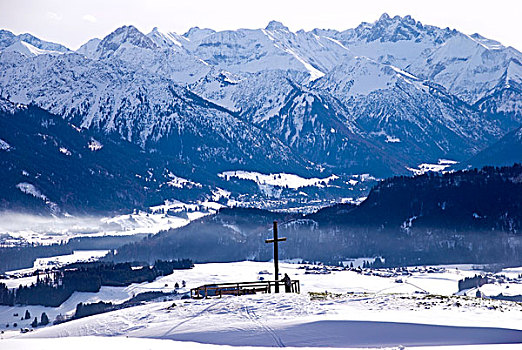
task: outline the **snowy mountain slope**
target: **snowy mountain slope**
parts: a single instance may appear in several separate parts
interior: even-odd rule
[[[378,90],[383,90],[393,86],[401,74],[399,70],[395,71],[392,66],[381,64],[371,59],[364,57],[354,57],[354,58],[343,61],[330,70],[324,78],[317,81],[312,84],[313,87],[326,90],[335,96],[343,100],[360,95],[364,96]]]
[[[138,146],[122,139],[118,134],[103,134],[94,129],[79,128],[70,122],[33,106],[16,106],[0,100],[2,107],[0,114],[0,165],[3,170],[0,174],[2,183],[0,208],[4,210],[17,210],[60,215],[66,213],[77,214],[108,212],[130,212],[133,208],[142,209],[154,206],[151,211],[156,212],[162,227],[166,228],[164,221],[177,221],[164,216],[177,210],[175,204],[156,206],[171,198],[193,203],[211,200],[227,203],[227,198],[238,193],[253,199],[261,190],[222,180],[215,173],[216,169],[226,170],[240,165],[236,163],[216,161],[219,155],[213,154],[213,159],[202,161],[196,158],[206,156],[203,150],[194,155],[190,151],[188,142],[184,144],[185,150],[183,157],[173,156],[170,146],[155,145],[154,151],[146,152]],[[269,157],[278,158],[285,150],[278,150],[275,156],[250,153],[245,156],[253,163],[269,162]],[[142,215],[128,217],[130,222],[155,221],[154,216],[146,218]],[[198,146],[210,150],[212,137],[205,134],[206,144],[200,141]],[[227,148],[229,156],[234,156],[240,141]],[[197,143],[197,137],[187,134],[183,139],[188,138]],[[263,152],[268,147],[260,146],[257,152]],[[264,168],[274,167],[274,163],[268,163]],[[267,135],[259,135],[260,143]],[[254,144],[257,140],[249,140],[248,144]],[[128,234],[132,233],[130,226],[126,229]],[[199,132],[204,133],[203,127],[199,126]],[[206,204],[192,207],[203,208]],[[243,134],[248,133],[242,125]],[[292,166],[281,168],[292,170]],[[183,219],[186,214],[178,213]],[[108,226],[102,230],[108,232]],[[223,146],[223,141],[216,141]]]
[[[444,86],[450,92],[468,103],[473,104],[486,96],[500,83],[508,84],[513,81],[519,84],[522,82],[522,54],[513,48],[507,48],[497,44],[488,46],[484,44],[485,40],[479,40],[458,32],[430,54],[424,57],[408,66],[409,71],[421,77]]]
[[[322,78],[314,82],[312,87],[334,97],[343,104],[347,118],[356,125],[365,138],[388,149],[388,153],[402,159],[407,163],[429,159],[435,160],[446,157],[464,160],[463,155],[476,153],[485,144],[489,144],[508,130],[509,124],[478,112],[441,90],[422,81],[416,77],[393,66],[379,63],[365,57],[358,57],[340,64]]]
[[[282,107],[286,104],[293,90],[299,85],[299,81],[306,80],[308,74],[300,72],[290,72],[282,70],[271,70],[254,73],[243,73],[235,74],[223,70],[213,69],[209,74],[193,84],[189,85],[190,90],[208,100],[237,113],[242,117],[255,123],[261,123],[277,115]]]
[[[402,173],[403,160],[395,157],[365,138],[356,123],[349,119],[349,115],[343,105],[336,100],[327,95],[322,95],[312,91],[296,88],[288,101],[279,112],[277,116],[261,122],[263,128],[271,131],[298,153],[302,154],[316,164],[331,171],[338,169],[344,173],[364,173],[366,169],[372,169],[372,174],[379,176],[385,176],[391,173]]]
[[[241,116],[273,134],[297,153],[321,167],[348,173],[361,173],[370,168],[378,175],[401,172],[401,161],[389,159],[384,152],[363,139],[357,126],[349,120],[344,107],[328,95],[321,96],[311,89],[298,83],[301,73],[296,79],[279,70],[247,74],[234,74],[222,71],[210,74],[189,88],[206,98],[237,112]]]
[[[64,53],[67,53],[72,51],[60,44],[55,43],[42,40],[28,33],[18,35],[19,39],[28,43],[42,50],[53,51]]]
[[[162,202],[164,198],[175,197],[189,197],[193,199],[206,193],[210,195],[211,191],[208,187],[189,190],[160,185],[170,180],[164,169],[170,169],[181,175],[180,169],[188,168],[187,164],[172,159],[168,161],[157,156],[153,157],[136,146],[117,137],[99,134],[94,130],[80,129],[60,117],[48,113],[36,107],[20,107],[12,111],[0,111],[0,138],[9,145],[8,151],[0,151],[0,163],[3,170],[0,174],[2,186],[0,207],[4,210],[16,210],[55,214],[72,213],[116,212],[126,208],[141,208]]]
[[[0,32],[0,96],[16,103],[34,104],[94,133],[117,135],[139,146],[146,152],[175,157],[183,164],[193,163],[198,169],[206,169],[216,177],[209,181],[216,187],[220,171],[294,172],[307,177],[348,176],[355,173],[370,173],[379,177],[406,173],[407,169],[426,162],[435,163],[441,158],[463,161],[497,141],[508,132],[519,126],[522,102],[520,52],[478,35],[468,36],[453,30],[424,25],[408,16],[391,18],[385,14],[379,20],[344,31],[318,30],[292,32],[280,22],[271,21],[266,28],[229,31],[193,28],[183,35],[161,32],[156,28],[146,35],[131,25],[119,28],[101,40],[92,39],[74,53],[30,36],[17,36],[7,31]],[[200,179],[193,179],[191,168],[177,175],[201,183]],[[49,50],[67,53],[54,56]]]
[[[388,105],[390,99],[395,100],[395,113],[396,117],[409,119],[415,126],[412,133],[407,126],[395,126],[395,121],[389,121],[393,128],[402,130],[386,130],[371,126],[367,131],[370,135],[375,135],[383,141],[399,143],[402,135],[403,144],[394,148],[400,148],[410,139],[413,143],[405,153],[410,154],[422,154],[425,158],[456,157],[463,160],[466,156],[461,152],[472,154],[513,127],[512,118],[500,118],[496,116],[501,108],[507,109],[508,116],[517,108],[520,98],[517,90],[502,99],[510,103],[487,111],[492,115],[485,116],[453,98],[433,84],[431,89],[418,78],[412,76],[407,72],[388,65],[380,67],[377,62],[373,62],[373,66],[358,64],[346,69],[346,62],[330,69],[327,75],[337,74],[339,78],[329,86],[329,92],[347,101],[346,97],[355,94],[367,94],[375,90],[397,85],[395,75],[402,75],[402,84],[379,101],[374,94],[372,104],[368,101],[360,102],[353,110],[367,116],[369,111],[357,110],[368,105]],[[371,57],[380,62],[396,64],[404,69],[422,57],[434,51],[461,34],[454,30],[444,29],[423,25],[408,16],[402,18],[397,16],[392,18],[384,14],[378,21],[372,24],[363,24],[356,29],[343,32],[316,30],[306,34],[312,33],[318,37],[329,38],[343,44],[353,53]],[[286,27],[274,22],[266,29],[271,29],[276,33],[287,33]],[[401,90],[409,84],[417,85],[418,90],[415,94],[411,88],[401,99]],[[428,147],[433,150],[429,156],[422,150],[425,146],[425,141],[432,145]],[[437,106],[428,120],[421,114],[430,113],[433,106]],[[267,113],[271,117],[277,114],[278,106]],[[496,47],[497,43],[481,39],[492,47]],[[316,81],[314,87],[320,87],[324,83]],[[433,96],[428,96],[433,89],[438,90]],[[373,111],[372,114],[379,114],[383,111]],[[389,72],[376,72],[375,69]],[[437,121],[434,126],[431,118]],[[360,62],[366,58],[359,57]],[[484,131],[481,125],[486,125]]]
[[[2,148],[0,158],[4,171],[1,175],[3,183],[1,207],[39,212],[74,213],[124,211],[155,205],[171,198],[190,201],[216,198],[215,192],[223,187],[245,192],[244,186],[230,185],[216,176],[216,172],[237,168],[255,169],[259,166],[276,171],[288,169],[294,172],[304,171],[304,163],[276,139],[256,128],[222,112],[214,115],[213,124],[195,117],[191,122],[184,120],[183,127],[173,126],[174,131],[156,142],[150,141],[148,147],[154,151],[145,151],[137,145],[122,139],[117,132],[105,133],[94,127],[90,129],[78,128],[72,120],[67,121],[35,107],[30,107],[27,111],[23,109],[0,113]],[[254,196],[259,190],[248,194]]]
[[[164,48],[171,48],[176,50],[181,51],[182,48],[190,45],[190,40],[183,36],[173,32],[169,32],[165,33],[161,32],[156,26],[147,36],[159,47]]]
[[[200,59],[190,54],[179,43],[185,38],[173,33],[164,34],[155,29],[146,36],[133,26],[122,26],[100,41],[89,41],[76,52],[83,54],[87,57],[96,60],[107,61],[116,66],[124,66],[128,69],[151,74],[157,74],[176,82],[185,84],[193,82],[208,73],[210,69],[208,65]]]
[[[56,55],[66,53],[71,51],[62,45],[41,40],[27,33],[16,36],[12,32],[5,30],[0,30],[0,52],[17,52],[26,57],[33,57],[38,55],[47,54]]]
[[[183,51],[178,51],[171,48],[151,50],[135,47],[128,47],[114,53],[107,61],[111,64],[118,66],[123,64],[126,68],[147,74],[157,75],[183,85],[192,83],[209,73],[211,67],[203,61]]]
[[[5,52],[17,52],[21,54],[26,57],[32,57],[45,54],[53,55],[62,54],[61,52],[40,49],[24,41],[19,40],[14,42],[14,43],[3,50]]]
[[[291,32],[288,28],[281,23],[276,21],[271,21],[264,30],[269,38],[274,41],[277,46],[292,54],[295,54],[300,57],[305,58],[306,62],[323,73],[328,71],[332,68],[337,65],[339,61],[351,56],[350,51],[339,42],[328,37],[322,37],[314,34],[314,33],[301,30],[295,33]],[[320,76],[311,76],[311,80],[314,80]],[[319,72],[315,72],[317,75]]]
[[[522,54],[514,48],[502,46],[499,42],[474,34],[470,36],[448,28],[444,29],[422,24],[409,16],[391,18],[385,13],[375,23],[363,23],[355,29],[350,29],[343,32],[314,30],[319,35],[327,35],[339,41],[355,55],[368,57],[379,62],[393,65],[419,77],[444,86],[450,92],[471,105],[490,95],[495,88],[503,83],[508,85],[512,80],[520,84],[521,78],[520,70]],[[507,111],[516,114],[516,120],[520,121],[520,108],[507,101],[494,108],[493,112]]]
[[[506,122],[511,123],[513,127],[515,127],[520,124],[522,113],[522,102],[520,98],[522,94],[522,83],[520,77],[522,77],[522,73],[518,73],[518,77],[515,77],[515,74],[509,73],[513,70],[518,69],[520,72],[520,65],[510,64],[510,65],[495,87],[486,94],[486,96],[477,101],[474,105],[476,108],[487,113],[495,113],[498,115],[503,117]]]
[[[167,79],[158,76],[123,70],[73,54],[54,57],[48,55],[40,56],[33,60],[22,60],[18,56],[1,53],[2,71],[0,78],[3,86],[2,96],[19,103],[33,103],[69,120],[77,126],[94,129],[107,133],[117,133],[127,140],[148,148],[156,148],[180,159],[190,159],[196,164],[215,164],[217,171],[240,167],[267,166],[275,171],[287,166],[293,169],[302,169],[305,164],[277,139],[255,126],[232,115],[227,111],[216,107]],[[37,84],[29,85],[30,80]],[[41,86],[47,87],[42,91]]]
[[[272,21],[263,29],[240,29],[236,31],[225,31],[212,33],[201,38],[197,44],[191,51],[195,55],[210,64],[235,73],[244,72],[254,73],[264,70],[280,69],[285,70],[295,70],[309,74],[309,79],[313,80],[323,75],[325,71],[333,67],[338,60],[349,55],[348,49],[336,41],[326,38],[322,38],[314,34],[301,31],[297,33],[293,33],[280,22]]]
[[[94,127],[80,129],[73,123],[32,106],[29,113],[21,112],[6,104],[6,114],[0,114],[2,149],[0,159],[5,168],[2,193],[4,200],[0,206],[40,212],[49,211],[45,203],[56,204],[60,210],[56,214],[65,212],[74,213],[127,210],[158,204],[167,199],[175,198],[186,201],[220,200],[225,204],[230,200],[240,206],[242,200],[256,206],[283,209],[296,206],[306,210],[308,199],[312,208],[322,207],[343,198],[356,198],[368,191],[368,184],[348,183],[345,175],[331,186],[300,189],[276,189],[279,195],[271,201],[266,201],[265,197],[272,197],[263,186],[221,179],[215,173],[232,169],[271,169],[276,173],[282,170],[303,174],[308,172],[306,164],[297,158],[276,139],[249,125],[225,119],[226,131],[206,133],[208,125],[195,125],[196,135],[186,129],[180,137],[166,136],[155,143],[151,141],[146,147],[154,147],[146,152],[136,145],[122,139],[115,131],[107,135]],[[229,145],[217,138],[220,134],[225,137]],[[253,138],[249,138],[249,130],[257,130]],[[263,153],[272,147],[276,147],[268,154]],[[232,135],[227,135],[228,130],[235,130]],[[290,155],[290,159],[282,160],[286,155]],[[219,130],[215,124],[211,130]],[[220,145],[221,149],[216,149],[214,145]],[[82,176],[90,180],[81,181]]]
[[[409,16],[402,17],[396,16],[392,18],[385,13],[377,20],[372,23],[363,22],[358,27],[341,32],[333,31],[313,30],[319,35],[324,35],[329,36],[339,41],[351,51],[354,55],[367,57],[382,63],[390,64],[398,67],[404,69],[414,61],[423,56],[433,51],[433,50],[455,34],[455,30],[437,28],[433,26],[425,25],[415,20]]]
[[[76,52],[83,55],[87,57],[94,57],[95,52],[98,46],[102,39],[94,38],[92,39],[91,39],[80,47]]]
[[[386,159],[385,153],[393,154],[395,166],[392,172],[400,172],[401,164],[410,164],[447,157],[464,160],[467,154],[473,154],[507,130],[507,126],[498,121],[490,120],[444,93],[426,85],[417,78],[393,66],[385,65],[363,57],[357,57],[346,61],[332,69],[327,75],[306,86],[300,85],[297,79],[291,79],[280,71],[275,71],[236,75],[222,71],[211,74],[190,87],[195,92],[238,113],[276,135],[286,144],[295,149],[313,162],[328,167],[340,167],[346,171],[362,171],[366,168],[384,167],[366,162],[361,159]],[[381,149],[364,142],[361,138],[369,139]],[[347,165],[347,161],[356,168]]]
[[[28,33],[16,35],[9,31],[5,30],[0,30],[0,51],[16,43],[17,42],[22,41],[35,47],[40,50],[53,52],[64,53],[70,52],[72,51],[60,44],[55,43],[42,40]]]
[[[265,31],[261,30],[244,30],[218,32],[205,37],[194,50],[194,54],[213,66],[228,70],[234,73],[245,72],[254,73],[263,70],[276,69],[291,70],[293,69],[309,73],[314,76],[320,76],[321,72],[311,66],[301,58],[276,46]]]

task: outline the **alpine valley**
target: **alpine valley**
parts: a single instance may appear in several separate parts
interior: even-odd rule
[[[273,20],[265,28],[217,31],[195,27],[182,34],[154,29],[147,34],[128,24],[103,37],[91,39],[75,50],[25,34],[0,31],[0,349],[189,349],[338,349],[515,350],[522,345],[522,53],[489,38],[423,24],[409,17],[383,15],[376,21],[343,31],[327,29],[293,31]],[[208,13],[224,23],[223,10],[238,16],[225,2],[120,1],[94,2],[37,1],[46,11],[61,3],[60,12],[92,7],[84,19],[92,25],[103,16],[118,24],[139,8],[141,18],[161,10],[170,20],[192,8]],[[299,6],[318,18],[344,6],[299,2]],[[278,16],[284,16],[283,5],[260,4]],[[382,8],[400,7],[401,1],[381,1]],[[365,7],[345,0],[344,11]],[[516,13],[515,5],[487,4]],[[59,28],[75,32],[65,19]],[[471,19],[451,8],[462,21]],[[18,9],[16,21],[28,18]],[[293,19],[301,12],[291,8]]]
[[[222,205],[309,212],[334,203],[360,201],[379,180],[396,175],[411,175],[429,170],[447,170],[487,165],[508,165],[522,161],[522,53],[478,34],[466,35],[456,30],[425,25],[408,16],[391,18],[385,13],[376,21],[343,31],[319,29],[292,32],[280,22],[271,21],[265,28],[219,31],[194,27],[183,35],[154,30],[146,34],[131,26],[120,27],[103,39],[92,39],[75,51],[28,34],[16,35],[3,29],[0,34],[0,208],[53,214],[124,213],[175,200],[193,203],[218,202]]]

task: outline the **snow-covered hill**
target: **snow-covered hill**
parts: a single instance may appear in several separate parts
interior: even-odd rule
[[[519,303],[475,297],[477,289],[469,290],[470,297],[457,293],[457,280],[485,272],[470,265],[414,267],[400,269],[348,271],[329,267],[283,263],[280,271],[301,282],[301,294],[263,294],[194,300],[179,300],[179,296],[168,301],[156,300],[142,305],[45,327],[23,334],[8,327],[0,346],[33,346],[32,338],[55,349],[65,339],[74,343],[80,340],[89,341],[94,336],[119,344],[126,337],[132,338],[135,343],[154,348],[166,344],[144,339],[176,340],[167,344],[184,348],[221,349],[231,345],[239,346],[307,348],[380,348],[401,349],[420,346],[443,347],[452,345],[451,349],[515,349],[522,342],[519,315],[521,308]],[[134,284],[127,287],[104,287],[97,293],[76,293],[58,309],[35,306],[0,307],[0,321],[11,324],[15,321],[25,328],[31,320],[20,321],[13,313],[21,315],[28,309],[32,315],[48,314],[52,320],[59,314],[69,317],[74,311],[76,303],[106,301],[121,302],[140,292],[161,291],[173,291],[176,282],[186,281],[186,287],[177,289],[181,293],[205,283],[213,283],[256,280],[269,277],[268,271],[274,266],[268,262],[239,262],[235,263],[198,264],[192,270],[178,270],[151,283]],[[487,276],[500,282],[481,286],[482,296],[499,294],[512,295],[520,292],[520,268],[510,268]]]

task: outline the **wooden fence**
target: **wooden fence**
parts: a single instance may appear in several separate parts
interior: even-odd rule
[[[191,298],[206,298],[212,296],[234,295],[238,296],[243,295],[247,295],[259,293],[271,293],[275,292],[276,283],[279,287],[279,290],[284,293],[285,289],[285,282],[281,281],[258,281],[254,282],[242,282],[232,283],[210,284],[191,289]],[[300,293],[300,285],[299,280],[292,280],[290,284],[288,292],[295,293]]]

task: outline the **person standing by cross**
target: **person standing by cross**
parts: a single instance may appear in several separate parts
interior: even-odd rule
[[[284,282],[285,288],[285,293],[289,293],[292,292],[292,282],[289,276],[285,273],[283,278],[282,281]]]
[[[273,239],[269,239],[265,240],[265,243],[273,243],[274,245],[274,258],[275,278],[276,282],[275,287],[275,292],[279,294],[279,276],[278,255],[278,242],[286,241],[286,237],[278,238],[278,232],[277,221],[273,221]]]

